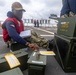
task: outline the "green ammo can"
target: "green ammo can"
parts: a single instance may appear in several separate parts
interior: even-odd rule
[[[64,35],[70,37],[76,37],[76,16],[72,16],[74,17],[63,18],[59,19],[58,26],[57,24],[58,28],[57,33],[59,35]]]
[[[76,72],[76,16],[72,16],[74,17],[62,18],[60,18],[57,26],[58,26],[57,34],[56,32],[54,35],[55,46],[54,49],[55,47],[54,51],[56,55],[55,57],[61,66],[64,71],[67,72]]]
[[[26,69],[27,69],[27,63],[28,57],[28,53],[22,50],[17,50],[19,51],[15,51],[13,52],[14,54],[18,59],[21,64],[20,66],[19,66],[22,71]],[[11,69],[9,65],[4,57],[7,53],[3,53],[5,54],[1,54],[0,57],[0,72],[3,72]],[[10,53],[10,52],[9,51],[9,53]]]
[[[19,68],[18,67],[13,69],[0,73],[0,75],[23,75],[23,74]]]
[[[44,75],[46,64],[46,56],[42,55],[41,55],[37,52],[33,52],[29,59],[28,60],[27,64],[28,62],[28,75]]]
[[[11,43],[11,47],[10,45],[11,48],[9,48],[13,51],[15,51],[25,48],[27,48],[27,46],[19,44],[20,43]]]

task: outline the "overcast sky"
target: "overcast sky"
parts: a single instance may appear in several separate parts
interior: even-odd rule
[[[0,0],[0,20],[5,20],[6,16],[8,11],[11,11],[11,4],[16,1],[20,2],[23,6],[23,7],[26,11],[23,16],[23,18],[27,18],[25,19],[29,18],[33,18],[36,19],[34,18],[39,19],[44,19],[49,17],[51,13],[52,14],[57,14],[59,17],[62,6],[62,0]]]

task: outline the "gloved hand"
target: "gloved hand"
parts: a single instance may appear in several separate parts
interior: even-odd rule
[[[69,13],[69,17],[71,17],[75,15],[74,13],[70,11]]]
[[[61,18],[65,18],[69,17],[68,14],[65,14],[61,16]]]
[[[61,16],[61,18],[65,18],[75,16],[75,12],[74,14],[71,10],[69,13],[70,14],[65,14]]]

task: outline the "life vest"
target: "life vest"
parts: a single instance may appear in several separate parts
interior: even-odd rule
[[[21,19],[18,23],[18,20],[15,18],[8,18],[4,21],[3,25],[4,24],[8,21],[10,21],[14,23],[15,25],[16,30],[19,35],[21,31],[24,31],[24,27],[23,22]],[[8,33],[6,28],[3,28],[3,36],[4,42],[10,41],[10,37]]]

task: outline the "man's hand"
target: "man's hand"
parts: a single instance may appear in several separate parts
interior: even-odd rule
[[[35,43],[30,44],[29,42],[28,47],[30,47],[32,50],[39,51],[39,46]]]
[[[35,46],[35,50],[36,52],[39,51],[39,47],[35,42],[34,44]]]

